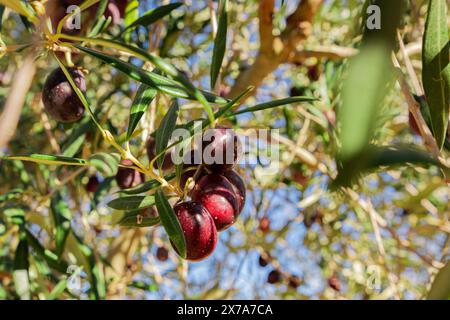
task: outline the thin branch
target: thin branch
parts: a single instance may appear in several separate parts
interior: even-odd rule
[[[6,146],[15,133],[19,120],[21,112],[25,102],[26,95],[30,88],[36,71],[36,68],[34,60],[34,51],[25,58],[21,67],[17,71],[13,79],[11,88],[6,101],[2,115],[0,117],[0,126],[1,130],[0,135],[0,149]]]
[[[289,62],[296,63],[302,63],[305,59],[312,58],[324,58],[334,60],[339,60],[351,57],[357,54],[358,50],[354,48],[349,47],[331,46],[319,46],[311,50],[305,50],[297,51],[290,57]]]

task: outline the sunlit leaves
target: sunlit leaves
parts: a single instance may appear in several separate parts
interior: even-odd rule
[[[449,36],[447,24],[447,0],[429,0],[428,13],[423,40],[423,55],[422,53],[423,67],[422,78],[426,96],[430,110],[432,129],[434,136],[439,147],[442,148],[446,137],[449,119],[450,97],[450,74],[449,45]]]

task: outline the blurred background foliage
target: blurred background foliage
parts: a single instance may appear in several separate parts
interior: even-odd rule
[[[249,85],[256,86],[252,96],[245,100],[243,107],[290,96],[312,96],[319,100],[311,104],[298,103],[234,117],[227,123],[236,128],[267,128],[280,130],[275,137],[281,148],[279,170],[268,176],[265,166],[243,164],[239,170],[247,184],[247,201],[241,218],[233,227],[221,234],[217,249],[207,260],[197,263],[184,262],[173,252],[163,228],[126,228],[117,226],[121,213],[106,206],[118,190],[115,180],[100,170],[0,160],[0,298],[67,299],[148,299],[163,298],[213,299],[226,298],[264,299],[419,299],[427,297],[436,274],[441,269],[448,274],[437,278],[443,287],[448,286],[449,233],[449,188],[442,169],[424,156],[433,154],[411,124],[408,102],[392,69],[386,71],[387,77],[378,77],[378,71],[392,64],[390,50],[377,56],[378,49],[363,51],[364,13],[369,1],[350,0],[304,1],[236,1],[228,2],[227,46],[219,83],[214,89],[209,86],[211,59],[214,42],[214,18],[219,4],[215,1],[186,1],[167,16],[147,27],[137,27],[127,41],[169,60],[199,87],[233,99]],[[95,152],[114,152],[101,139],[88,117],[76,124],[62,124],[49,119],[43,109],[40,95],[44,80],[57,63],[50,55],[43,54],[36,62],[37,72],[26,98],[16,133],[3,151],[3,155],[56,154],[86,159]],[[126,132],[130,107],[139,84],[110,66],[79,52],[73,60],[87,70],[87,96],[100,122],[117,137]],[[404,80],[412,87],[421,80],[422,64],[421,51],[428,1],[403,1],[398,29],[405,47],[402,52],[396,33],[391,40]],[[135,154],[145,160],[145,140],[158,125],[170,106],[170,96],[159,94],[139,125],[130,145]],[[17,14],[7,10],[3,14],[1,38],[7,45],[27,43],[32,37]],[[25,56],[17,51],[0,59],[0,111],[8,95],[12,77]],[[360,137],[364,146],[415,146],[414,151],[382,157],[363,148],[349,158],[343,151]],[[203,116],[202,106],[196,101],[180,100],[180,124]],[[131,1],[139,4],[140,14],[171,1]],[[98,176],[100,186],[95,193],[86,192],[85,187],[91,175]],[[116,37],[124,27],[124,21],[104,31],[103,37]],[[334,185],[338,172],[345,177],[347,184]],[[150,68],[139,61],[123,55],[138,67]],[[445,161],[450,155],[444,147],[439,154]],[[74,288],[78,272],[80,276],[80,291]],[[382,103],[375,103],[378,88]],[[359,61],[351,59],[360,50]],[[436,297],[448,297],[449,290]],[[425,161],[426,166],[409,163]]]

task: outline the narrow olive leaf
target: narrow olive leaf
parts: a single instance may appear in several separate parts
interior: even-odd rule
[[[67,165],[80,166],[84,166],[88,165],[87,161],[83,159],[74,158],[62,156],[47,155],[41,154],[30,154],[32,155],[16,156],[10,156],[2,157],[2,159],[7,160],[15,160],[31,162],[44,164],[51,165]]]
[[[100,152],[102,153],[97,153],[90,156],[88,160],[89,165],[94,167],[101,173],[103,177],[108,177],[113,176],[117,173],[118,167],[120,160],[120,155],[116,153],[111,153]]]
[[[132,211],[130,212],[126,212],[123,216],[119,221],[118,223],[120,226],[127,227],[149,227],[154,226],[160,223],[160,221],[159,217],[147,217],[142,215],[140,211]]]
[[[89,33],[89,37],[94,37],[100,33],[104,28],[107,18],[105,18],[104,14],[107,8],[108,4],[108,0],[101,0],[99,4],[98,3],[98,7],[94,20],[94,22],[91,29]],[[110,21],[113,20],[109,16]]]
[[[55,286],[52,290],[47,296],[47,300],[54,300],[58,299],[61,295],[66,289],[67,288],[68,280],[66,277],[62,277],[62,278]]]
[[[427,153],[414,147],[406,146],[399,146],[379,147],[370,145],[362,151],[362,152],[346,162],[344,168],[340,167],[338,174],[333,184],[335,186],[349,186],[354,183],[365,174],[387,167],[392,168],[409,164],[412,165],[420,165],[427,166],[434,165],[440,167],[443,171],[448,171],[448,168],[443,167],[439,162]]]
[[[156,205],[161,222],[170,239],[177,249],[178,253],[182,258],[186,258],[186,247],[185,238],[180,224],[177,218],[173,209],[169,203],[166,197],[161,189],[158,189],[155,194]]]
[[[60,194],[61,193],[57,193],[51,200],[50,206],[53,219],[55,227],[55,235],[56,253],[59,258],[62,255],[64,251],[66,239],[71,228],[71,220],[72,216],[71,211],[67,205],[66,201],[64,201]]]
[[[374,168],[378,168],[383,166],[387,166],[391,167],[397,165],[408,164],[416,164],[433,165],[440,166],[440,163],[426,152],[410,147],[394,146],[392,147],[384,147],[370,148],[373,150],[369,151],[370,156],[365,166],[367,169]]]
[[[37,23],[38,21],[37,17],[35,15],[32,10],[30,10],[28,6],[22,2],[21,1],[13,0],[2,0],[2,4],[6,7],[8,7],[14,11],[15,12],[25,17],[33,23]]]
[[[277,107],[282,106],[289,104],[303,102],[311,102],[319,100],[316,98],[303,96],[301,97],[291,97],[272,101],[256,105],[255,106],[240,110],[232,114],[233,116],[246,113],[252,113],[258,111],[264,110]]]
[[[128,77],[145,84],[171,96],[176,97],[194,100],[196,99],[196,97],[180,85],[180,83],[168,78],[157,74],[153,72],[146,71],[135,66],[129,63],[116,58],[88,48],[77,45],[75,45],[78,49],[99,59],[108,64],[127,75]],[[228,101],[223,98],[207,92],[202,92],[209,102],[218,103],[225,103]]]
[[[128,43],[131,37],[131,32],[132,31],[127,28],[139,17],[139,1],[137,0],[130,0],[126,6],[125,12],[125,16],[124,21],[127,32],[125,32],[125,39]]]
[[[144,193],[149,191],[155,189],[161,185],[159,181],[153,179],[142,184],[136,186],[136,187],[120,190],[119,193],[124,194],[131,195],[135,195]],[[171,173],[164,176],[164,179],[169,182],[170,181],[174,179],[176,175],[175,173]]]
[[[215,117],[216,119],[220,118],[224,115],[230,110],[238,104],[241,99],[254,89],[254,87],[252,86],[250,86],[247,88],[237,96],[228,102],[215,113]]]
[[[131,107],[130,111],[129,124],[127,132],[127,141],[131,138],[133,133],[146,110],[155,97],[157,92],[155,89],[144,84],[141,84],[136,94],[136,96]]]
[[[213,50],[212,61],[210,70],[211,84],[212,91],[214,88],[221,69],[225,53],[226,48],[227,36],[228,20],[227,5],[228,0],[222,0],[221,3],[220,15],[218,23],[217,33],[214,42],[214,46]]]
[[[175,99],[171,106],[162,120],[156,133],[155,142],[156,153],[159,158],[155,160],[159,168],[163,165],[164,159],[164,152],[166,149],[173,132],[177,123],[178,116],[178,112],[180,108],[177,101]]]
[[[169,14],[174,10],[184,4],[180,3],[172,3],[170,4],[161,6],[154,9],[148,11],[129,25],[124,29],[124,32],[129,30],[130,29],[138,26],[142,26],[147,27],[162,18]]]
[[[93,128],[93,123],[90,118],[86,117],[74,126],[69,135],[65,140],[62,145],[62,155],[68,157],[74,157],[80,150],[82,146],[85,142],[86,137],[86,133]]]
[[[433,282],[430,290],[427,296],[427,300],[450,300],[450,262],[447,262],[445,266],[439,271],[435,278]]]
[[[26,236],[28,243],[39,256],[46,261],[47,264],[52,268],[64,274],[67,270],[68,264],[59,257],[53,252],[43,247],[39,240],[35,238],[33,234],[28,230],[26,230]]]
[[[148,196],[130,196],[118,198],[113,200],[108,203],[108,206],[115,210],[126,211],[131,211],[135,210],[144,209],[153,206],[155,203],[155,197],[152,195]]]
[[[339,157],[344,161],[350,159],[354,156],[360,154],[364,148],[366,148],[373,133],[375,121],[378,115],[379,107],[388,90],[387,84],[390,83],[392,76],[392,67],[387,62],[390,58],[390,53],[386,46],[381,43],[368,44],[363,47],[359,55],[355,56],[350,62],[347,79],[344,84],[342,95],[343,101],[343,105],[338,114],[338,120],[341,129],[339,138],[341,145],[339,152]]]
[[[446,137],[449,115],[450,97],[450,84],[449,35],[447,25],[447,0],[429,0],[428,12],[423,40],[423,54],[422,52],[423,65],[422,78],[426,96],[430,110],[432,129],[433,134],[439,147],[442,148]]]

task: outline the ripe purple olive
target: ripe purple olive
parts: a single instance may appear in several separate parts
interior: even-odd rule
[[[305,92],[305,88],[301,87],[293,86],[290,90],[290,94],[289,92],[290,97],[300,96],[304,96]]]
[[[315,82],[319,80],[320,76],[320,70],[319,65],[312,65],[314,66],[309,66],[308,69],[307,73],[308,77],[311,82]]]
[[[42,100],[45,108],[50,115],[56,120],[62,122],[74,122],[79,120],[83,116],[85,109],[83,104],[74,90],[73,90],[62,69],[58,68],[53,71],[47,78],[42,93]],[[86,85],[83,72],[75,68],[67,68],[76,86],[84,93],[86,92]]]
[[[263,257],[261,256],[259,256],[259,258],[258,262],[261,267],[263,267],[267,266],[269,262]]]
[[[237,162],[241,148],[240,142],[237,136],[233,130],[229,128],[219,126],[213,129],[209,129],[204,132],[202,139],[202,161],[208,168],[211,171],[220,173],[232,169]]]
[[[156,145],[155,140],[153,137],[149,137],[146,143],[146,148],[147,154],[149,161],[153,160],[155,158],[156,154]],[[171,169],[173,167],[173,163],[171,155],[171,153],[166,153],[164,156],[164,160],[162,165],[162,169],[165,170]],[[154,168],[157,168],[157,164],[155,160],[153,167],[154,165]]]
[[[116,181],[120,189],[126,189],[134,187],[144,182],[145,176],[137,170],[132,168],[127,168],[119,167],[118,171],[116,175]],[[126,159],[121,161],[121,165],[130,167],[134,165],[131,160]]]
[[[207,210],[213,219],[218,231],[223,231],[232,225],[236,220],[239,213],[238,197],[234,191],[232,184],[223,176],[218,174],[209,174],[200,179],[192,191],[191,196],[193,200],[201,203]]]
[[[288,286],[293,289],[297,289],[301,284],[301,279],[298,277],[294,275],[291,275],[288,279]]]
[[[224,172],[223,176],[224,175],[232,185],[235,193],[237,195],[238,207],[239,208],[238,213],[239,214],[241,213],[245,204],[246,195],[246,191],[245,184],[241,177],[233,170],[229,170],[229,171]]]
[[[157,259],[162,262],[163,262],[167,261],[169,257],[169,253],[167,249],[168,248],[162,247],[158,247],[156,254]]]
[[[268,275],[267,281],[268,283],[273,284],[278,283],[281,279],[281,275],[279,271],[277,270],[272,270]]]
[[[175,205],[174,210],[183,231],[186,243],[186,260],[199,261],[204,259],[210,255],[214,251],[217,241],[217,231],[212,218],[208,212],[201,203],[193,201],[185,202]],[[172,244],[173,248],[178,252],[177,248]]]
[[[95,176],[91,176],[88,181],[85,188],[87,189],[85,190],[91,193],[95,193],[98,187],[99,183],[99,181],[97,177]]]
[[[339,279],[336,274],[333,274],[332,276],[328,278],[327,282],[328,282],[329,287],[338,292],[340,292],[341,288],[341,284]]]

